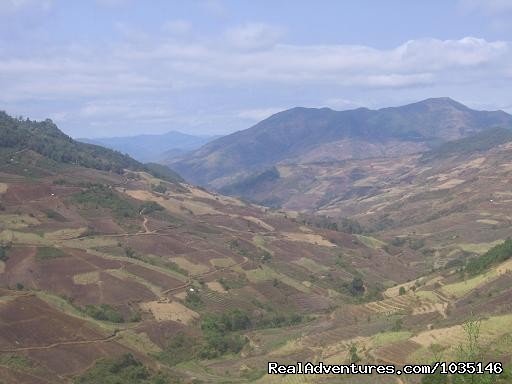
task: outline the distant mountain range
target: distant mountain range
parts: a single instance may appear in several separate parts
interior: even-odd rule
[[[166,162],[171,161],[174,157],[183,155],[219,137],[220,136],[196,136],[175,131],[171,131],[163,134],[150,134],[122,137],[92,138],[93,139],[82,138],[76,139],[82,142],[104,146],[125,153],[142,162]]]
[[[167,163],[189,181],[218,189],[242,182],[278,164],[297,164],[400,155],[427,151],[449,141],[464,138],[490,128],[503,127],[512,127],[512,116],[502,111],[479,111],[473,110],[449,98],[434,98],[403,106],[372,110],[365,108],[343,111],[335,111],[328,108],[295,108],[278,113],[245,130],[234,133],[215,140],[194,151]],[[267,173],[266,179],[272,175]]]

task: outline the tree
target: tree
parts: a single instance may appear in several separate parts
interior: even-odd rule
[[[351,291],[353,295],[361,295],[363,294],[365,290],[364,283],[361,277],[354,277],[351,284]]]
[[[357,363],[361,360],[357,352],[358,351],[357,346],[355,343],[351,343],[353,344],[350,344],[349,353],[349,362],[352,363]]]

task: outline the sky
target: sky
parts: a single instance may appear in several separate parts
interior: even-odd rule
[[[143,133],[161,133],[174,130],[192,134],[217,135],[247,128],[276,112],[296,106],[325,107],[341,110],[362,107],[376,108],[401,105],[431,97],[447,96],[476,109],[512,111],[512,0],[309,0],[0,0],[0,109],[12,115],[40,119],[50,118],[65,132],[73,137],[127,136]]]

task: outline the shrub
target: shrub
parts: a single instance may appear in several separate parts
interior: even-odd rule
[[[156,211],[162,211],[165,209],[161,205],[153,201],[149,201],[144,203],[140,206],[140,213],[143,214],[149,214]]]
[[[401,237],[396,237],[392,239],[391,244],[394,246],[399,247],[405,244],[406,240],[405,238]]]
[[[111,306],[107,304],[102,304],[98,306],[94,305],[86,305],[84,312],[88,315],[98,320],[107,321],[115,323],[123,323],[124,319],[121,313],[119,313],[116,309]]]
[[[126,354],[116,359],[106,359],[98,361],[95,365],[79,377],[74,380],[74,384],[96,384],[100,383],[107,384],[173,384],[179,382],[161,373],[153,373],[145,367],[142,363],[137,360],[130,354]]]
[[[162,361],[171,366],[173,366],[182,362],[192,360],[198,355],[200,347],[199,339],[187,335],[183,333],[179,333],[169,342],[162,352],[157,355],[158,359]]]
[[[158,193],[165,194],[167,190],[166,186],[162,183],[157,184],[159,185],[151,184],[153,185],[151,187],[153,191]]]
[[[361,295],[363,294],[365,290],[364,285],[362,278],[358,277],[356,277],[352,280],[350,289],[352,294],[355,295]]]
[[[226,290],[241,288],[247,285],[248,281],[246,277],[244,276],[237,276],[236,278],[222,277],[217,281],[222,285],[222,287]]]
[[[192,291],[188,290],[187,293],[185,301],[187,305],[193,308],[197,308],[200,307],[203,303],[199,293],[196,290]]]
[[[0,246],[0,261],[4,261],[3,262],[7,261],[9,257],[7,253],[8,247],[4,246]]]

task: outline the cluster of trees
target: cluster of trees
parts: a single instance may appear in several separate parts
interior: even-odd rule
[[[91,168],[122,173],[125,168],[142,170],[145,166],[126,155],[100,146],[77,142],[59,130],[55,124],[49,119],[39,122],[23,119],[12,118],[4,112],[0,112],[0,146],[11,148],[16,150],[29,149],[55,161],[64,163],[75,164]]]
[[[219,278],[218,282],[222,285],[222,287],[226,290],[241,288],[247,285],[248,281],[245,275],[238,275],[240,276],[232,277],[223,277]]]
[[[346,218],[334,219],[330,217],[318,215],[309,215],[301,214],[298,219],[300,221],[305,225],[313,227],[337,231],[346,233],[355,234],[360,234],[368,231],[359,223],[359,222],[353,219]]]
[[[148,214],[159,211],[163,211],[165,209],[161,205],[153,201],[147,201],[142,204],[141,204],[139,209],[142,214]]]
[[[114,215],[118,218],[132,218],[137,216],[139,212],[137,205],[133,204],[122,198],[112,189],[109,186],[101,184],[91,184],[85,189],[73,196],[73,201],[76,203],[86,205],[89,207],[102,208],[106,208],[111,209]]]
[[[125,320],[122,314],[115,309],[111,306],[107,304],[102,304],[98,306],[94,305],[86,305],[84,311],[88,315],[95,319],[105,321],[116,323],[123,323]]]
[[[283,314],[269,313],[258,316],[251,316],[245,311],[239,309],[235,309],[221,314],[211,314],[204,317],[201,323],[202,338],[182,333],[173,338],[164,350],[158,356],[160,360],[170,365],[175,365],[179,363],[197,358],[208,359],[215,358],[230,353],[234,354],[239,353],[246,344],[247,340],[240,332],[246,330],[272,327],[273,328],[294,325],[303,321],[302,316],[297,314]]]
[[[502,262],[508,260],[512,255],[512,239],[510,238],[501,243],[495,246],[482,255],[473,259],[469,260],[465,268],[466,272],[471,275],[475,275],[480,273],[484,271],[489,267],[494,264]]]
[[[74,380],[74,384],[95,384],[99,383],[108,384],[170,384],[179,383],[178,379],[173,379],[162,373],[153,373],[145,367],[142,363],[137,360],[131,354],[127,354],[115,359],[107,359],[99,361],[90,369],[78,378]]]

